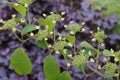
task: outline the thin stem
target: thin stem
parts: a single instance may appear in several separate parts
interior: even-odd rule
[[[91,71],[95,72],[95,73],[103,78],[104,78],[103,74],[102,74],[93,68],[87,64],[86,63],[87,69],[88,67]]]
[[[98,52],[96,58],[96,69],[98,66],[99,61],[100,49],[100,43],[98,43]]]
[[[19,37],[15,32],[13,32],[17,39],[23,43],[25,42],[20,38]]]
[[[54,44],[56,42],[56,38],[55,34],[56,36],[56,31],[54,27],[54,34],[53,32],[54,37],[53,35],[54,40]]]
[[[27,7],[28,19],[29,24],[31,24],[30,17],[30,15],[29,8]]]
[[[74,54],[76,54],[76,45],[74,41]],[[75,38],[75,33],[74,36]]]

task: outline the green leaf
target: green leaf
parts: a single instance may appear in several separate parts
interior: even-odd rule
[[[88,49],[94,49],[94,47],[92,45],[85,41],[81,42],[80,46]]]
[[[112,52],[106,49],[103,51],[103,55],[106,56],[113,56]]]
[[[47,15],[46,19],[52,21],[59,21],[61,16],[58,14],[52,14],[48,16]]]
[[[49,26],[48,27],[48,30],[52,31],[55,25],[53,24],[51,20],[43,19],[39,19],[36,21],[45,27]]]
[[[21,35],[24,35],[32,31],[36,30],[36,26],[34,25],[28,25],[24,27],[21,32]]]
[[[75,66],[80,70],[78,71],[84,72],[85,70],[85,64],[82,64],[78,66],[79,67]]]
[[[69,72],[65,71],[64,72],[60,74],[59,78],[56,80],[72,80],[71,75],[70,76]]]
[[[24,48],[17,48],[12,55],[12,57],[10,61],[10,63],[12,67],[15,71],[15,72],[19,74],[19,75],[30,74],[32,69],[32,65],[30,60],[28,56],[23,49]]]
[[[44,69],[44,72],[45,76],[47,79],[48,80],[57,80],[58,76],[59,78],[60,73],[60,69],[54,57],[50,55],[46,57],[44,63],[44,67],[43,65]]]
[[[69,30],[74,32],[75,34],[77,31],[81,31],[79,30],[83,27],[82,26],[76,23],[75,24],[71,23],[70,22],[70,26],[66,28]]]
[[[75,43],[75,38],[76,37],[72,36],[66,35],[68,36],[64,36],[69,42],[74,43]]]
[[[57,42],[56,42],[53,46],[56,51],[60,51],[66,46],[68,46],[68,43],[65,41],[59,41]]]
[[[44,40],[39,40],[37,39],[35,43],[36,43],[38,47],[42,48],[46,48],[48,45],[46,41]]]
[[[9,4],[18,12],[24,17],[26,14],[26,8],[20,4],[11,2],[5,2]]]

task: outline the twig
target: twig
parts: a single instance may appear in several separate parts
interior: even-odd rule
[[[87,69],[88,67],[91,71],[95,72],[95,73],[103,78],[104,78],[103,74],[102,74],[93,68],[87,64],[86,63]]]

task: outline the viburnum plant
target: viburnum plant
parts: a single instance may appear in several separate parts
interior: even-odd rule
[[[83,24],[78,24],[71,21],[69,24],[70,25],[64,25],[64,29],[68,31],[70,33],[66,34],[62,34],[58,32],[57,31],[55,27],[55,26],[58,21],[62,21],[64,20],[63,16],[65,15],[65,12],[61,12],[60,14],[55,14],[57,13],[50,12],[50,15],[43,14],[43,18],[38,19],[34,19],[34,22],[32,23],[29,12],[29,5],[32,4],[33,0],[21,0],[17,3],[11,2],[5,2],[5,4],[8,4],[12,6],[12,7],[22,16],[18,18],[17,19],[15,15],[12,15],[12,19],[10,19],[6,21],[3,21],[1,18],[0,22],[3,23],[3,27],[0,27],[0,30],[12,30],[12,31],[21,43],[21,47],[17,48],[13,53],[11,58],[10,63],[12,67],[15,71],[17,73],[20,75],[30,74],[32,69],[32,64],[27,54],[22,47],[29,39],[34,39],[37,46],[38,46],[41,48],[48,49],[49,51],[49,55],[45,58],[43,68],[44,74],[47,80],[72,80],[72,78],[69,72],[69,68],[70,66],[74,66],[80,70],[85,76],[84,80],[85,80],[90,76],[96,74],[100,76],[104,79],[115,79],[119,80],[120,68],[119,63],[120,65],[120,51],[116,51],[116,52],[111,49],[112,50],[103,49],[105,50],[100,50],[100,47],[105,45],[104,43],[104,39],[107,37],[103,31],[102,31],[98,28],[97,32],[94,32],[90,31],[90,34],[94,36],[93,40],[91,41],[98,44],[97,48],[94,47],[86,41],[81,42],[80,44],[80,48],[78,49],[77,49],[75,44],[76,42],[76,38],[75,36],[77,32],[83,32],[86,30],[82,27],[85,25],[85,22],[81,23]],[[66,71],[61,72],[59,67],[54,57],[53,58],[53,53],[55,53],[63,56],[66,62],[66,67],[67,65]],[[105,64],[103,65],[98,64],[101,62],[100,57],[103,56],[104,58]],[[26,25],[21,29],[18,28],[21,23],[25,23]],[[93,72],[88,74],[85,70],[87,68],[89,69]],[[110,62],[108,58],[112,57],[114,58],[114,62]],[[96,65],[94,68],[88,64],[90,63],[95,63]],[[16,33],[17,32],[18,32],[19,32],[21,36],[20,38]],[[100,72],[100,70],[104,70],[106,72],[102,73]],[[37,25],[34,23],[41,24],[43,27]],[[52,43],[49,43],[48,39],[52,40]],[[27,38],[28,39],[24,39],[23,36],[26,36]],[[24,17],[27,16],[27,19]],[[55,35],[57,34],[58,36]]]

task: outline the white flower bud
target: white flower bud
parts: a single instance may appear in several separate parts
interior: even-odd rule
[[[16,14],[13,14],[12,17],[15,18],[16,16]]]
[[[93,32],[94,31],[90,31],[91,35]]]
[[[0,22],[3,23],[4,23],[3,19],[0,19]]]
[[[34,33],[31,32],[30,35],[30,37],[34,37]]]
[[[94,38],[90,41],[95,42],[96,42],[96,38]]]
[[[61,12],[62,17],[64,14],[65,16],[65,12]]]
[[[85,22],[82,22],[82,25],[85,25]]]
[[[103,59],[104,61],[108,61],[108,59],[104,57]]]
[[[75,33],[72,31],[70,31],[70,34],[73,35]]]
[[[63,51],[65,55],[67,53],[67,49],[65,49]]]
[[[50,32],[50,34],[53,34],[53,32]]]
[[[91,57],[92,54],[90,50],[88,53]]]
[[[115,50],[111,49],[111,53],[114,53],[114,51]]]
[[[98,68],[99,70],[102,69],[100,65],[98,65]]]
[[[67,28],[69,26],[65,25],[64,24],[64,28]]]
[[[42,15],[45,17],[48,15],[44,14]]]
[[[74,23],[72,22],[74,21],[70,21],[70,24]]]
[[[45,38],[43,39],[47,41],[48,39],[49,38]]]
[[[103,43],[101,43],[101,46],[105,46],[105,44]]]
[[[15,3],[15,6],[19,5],[17,4],[19,3]]]
[[[100,29],[101,28],[97,27],[97,30],[100,31]]]
[[[116,56],[114,59],[115,62],[119,61],[119,60]]]
[[[53,14],[55,12],[50,12],[50,14]]]
[[[21,22],[25,22],[25,19],[21,19]]]
[[[56,54],[60,54],[60,52],[59,51],[55,51]]]
[[[50,44],[49,43],[48,48],[51,48],[53,46]]]
[[[67,63],[67,67],[70,67],[72,65],[69,63]]]
[[[70,43],[67,44],[71,47],[74,46]]]
[[[26,9],[28,6],[28,4],[26,2],[25,5]]]
[[[12,28],[12,31],[15,32],[16,32],[16,28]]]
[[[64,21],[65,19],[66,18],[61,18],[61,21]]]
[[[96,61],[92,58],[90,58],[90,62],[94,62]]]
[[[58,40],[61,40],[62,38],[63,37],[58,37]]]
[[[85,32],[85,28],[81,28],[83,29],[80,31]]]
[[[67,56],[70,58],[72,58],[72,55],[70,54]]]
[[[36,29],[39,29],[41,27],[37,26],[36,25]]]

